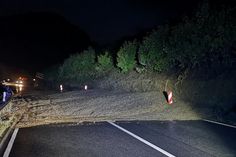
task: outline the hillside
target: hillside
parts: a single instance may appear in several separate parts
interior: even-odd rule
[[[45,68],[49,64],[51,65],[55,63],[53,59],[56,57],[62,60],[68,55],[63,52],[74,52],[79,51],[87,47],[90,42],[90,40],[86,33],[76,26],[70,23],[63,17],[59,15],[52,13],[42,12],[37,13],[29,13],[25,14],[15,15],[4,17],[0,17],[0,41],[1,61],[7,63],[11,60],[16,65],[22,66],[26,68],[30,69],[30,66],[24,66],[27,65],[34,64],[39,64],[38,68]],[[53,63],[47,63],[41,64],[45,57],[52,60]],[[12,54],[16,54],[16,56],[12,56]]]

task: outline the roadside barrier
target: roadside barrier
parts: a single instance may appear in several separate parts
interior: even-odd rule
[[[61,92],[63,92],[63,86],[62,83],[59,87]]]
[[[173,95],[172,91],[169,91],[168,94],[168,99],[167,100],[168,104],[172,104],[173,102]]]
[[[3,97],[2,101],[5,102],[6,102],[6,98],[7,94],[6,92],[3,92]]]
[[[168,104],[172,104],[173,102],[173,95],[172,91],[168,91],[167,93],[167,87],[169,80],[167,79],[165,86],[165,88],[163,92],[164,95]]]

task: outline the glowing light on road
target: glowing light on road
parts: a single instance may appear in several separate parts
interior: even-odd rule
[[[87,84],[86,86],[85,84],[84,89],[87,90],[88,88]]]
[[[19,86],[19,90],[20,92],[24,89],[23,88],[22,86]]]
[[[20,87],[23,87],[23,84],[19,84],[16,86]]]

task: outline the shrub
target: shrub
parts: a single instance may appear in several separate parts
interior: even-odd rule
[[[161,27],[157,28],[159,29],[153,31],[149,36],[145,37],[141,45],[140,46],[138,54],[138,59],[139,63],[148,69],[149,69],[160,72],[166,69],[168,69],[169,64],[169,60],[167,59],[166,42],[168,35],[169,27],[165,26]]]
[[[172,28],[169,38],[169,43],[168,47],[171,55],[170,56],[177,66],[184,69],[188,68],[192,69],[198,67],[210,67],[220,65],[220,66],[230,64],[230,50],[234,44],[235,40],[235,35],[233,29],[235,26],[235,21],[231,20],[233,13],[229,10],[224,10],[216,12],[209,10],[208,4],[204,4],[197,13],[195,17],[191,19],[186,19],[181,23]]]
[[[82,52],[83,53],[73,55],[66,59],[63,64],[60,68],[59,76],[61,80],[75,80],[80,82],[81,83],[89,79],[90,79],[94,78],[95,74],[95,51],[91,48],[87,48],[89,49]]]
[[[125,73],[131,70],[133,70],[136,65],[136,61],[135,59],[136,57],[137,43],[138,42],[135,41],[131,42],[125,42],[118,52],[117,55],[117,65],[122,71],[123,72]]]
[[[113,63],[111,55],[106,51],[105,53],[98,56],[97,59],[98,64],[97,69],[98,71],[102,71],[105,72],[111,70],[113,67]]]

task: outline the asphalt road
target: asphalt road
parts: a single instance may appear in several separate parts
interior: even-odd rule
[[[145,121],[136,121],[134,122],[122,122],[110,123],[106,122],[98,123],[86,123],[78,125],[56,125],[40,126],[36,127],[19,129],[9,156],[12,157],[158,157],[167,156],[190,157],[206,157],[210,156],[229,157],[236,157],[236,129],[203,121]]]

